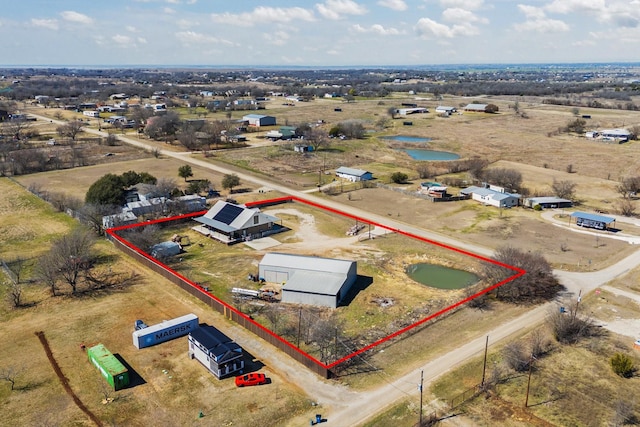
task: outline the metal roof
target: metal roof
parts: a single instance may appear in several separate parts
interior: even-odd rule
[[[320,272],[342,274],[347,274],[355,261],[326,258],[312,256],[296,255],[272,252],[264,255],[260,263],[261,265],[272,266],[276,266],[296,269],[297,271],[302,270],[306,270],[314,272]]]
[[[358,176],[360,177],[365,175],[366,174],[370,173],[370,172],[363,170],[353,168],[345,167],[339,167],[336,171],[336,173],[341,173],[350,175],[354,176]]]
[[[469,104],[463,108],[466,108],[464,109],[477,110],[485,110],[488,104],[479,104],[471,103],[473,104]]]
[[[572,201],[570,200],[565,199],[552,196],[545,196],[541,197],[534,197],[528,198],[528,202],[529,200],[532,204],[551,203],[572,203]]]
[[[326,295],[337,295],[348,277],[344,274],[303,270],[297,270],[293,275],[292,274],[282,288],[283,291],[299,292]]]
[[[615,222],[615,218],[594,214],[582,212],[573,212],[570,217],[573,217],[590,220],[600,222],[607,224],[609,224],[613,222]]]

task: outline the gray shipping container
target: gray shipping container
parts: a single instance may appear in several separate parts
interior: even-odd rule
[[[133,331],[133,345],[139,349],[155,345],[181,336],[185,336],[199,327],[199,322],[198,318],[194,313],[183,316],[141,329]]]

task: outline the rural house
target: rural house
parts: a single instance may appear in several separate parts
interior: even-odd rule
[[[264,237],[284,230],[281,224],[278,224],[279,218],[263,213],[257,208],[248,208],[242,205],[238,205],[223,201],[218,201],[204,216],[193,219],[201,224],[192,228],[196,231],[227,244],[232,244],[247,240]]]
[[[501,208],[505,208],[518,206],[521,195],[508,193],[503,190],[497,190],[492,188],[472,186],[460,191],[460,194],[470,196],[472,199],[485,204]]]
[[[219,379],[232,375],[237,372],[241,372],[244,368],[243,351],[240,346],[214,327],[206,325],[203,325],[198,328],[190,332],[188,336],[189,348],[189,358],[198,360],[202,364],[214,375]]]

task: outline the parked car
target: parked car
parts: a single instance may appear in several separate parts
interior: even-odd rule
[[[267,383],[267,379],[264,373],[250,373],[235,377],[235,383],[237,387],[252,386],[258,385],[262,385]]]

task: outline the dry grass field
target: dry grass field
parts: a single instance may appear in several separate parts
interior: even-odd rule
[[[31,306],[17,310],[0,309],[0,339],[15,345],[0,347],[0,368],[18,362],[23,371],[16,392],[0,381],[0,403],[11,415],[10,424],[84,425],[88,423],[57,381],[34,332],[44,331],[63,370],[80,399],[105,422],[129,425],[191,425],[202,409],[205,425],[281,425],[285,419],[308,410],[305,396],[280,373],[264,368],[274,382],[267,387],[237,391],[229,381],[218,382],[187,356],[183,339],[138,352],[131,344],[132,321],[140,317],[150,324],[193,311],[208,323],[225,328],[235,328],[192,298],[115,252],[111,246],[102,242],[99,249],[115,257],[114,270],[138,273],[139,279],[135,285],[109,293],[51,299],[40,285],[29,286],[25,295]],[[523,185],[538,195],[546,193],[554,179],[575,181],[579,210],[615,212],[617,179],[640,174],[640,143],[606,144],[567,134],[548,136],[574,118],[570,107],[543,105],[538,98],[517,99],[526,119],[509,108],[516,99],[471,99],[451,97],[438,101],[419,101],[433,111],[436,105],[458,106],[475,101],[496,103],[501,109],[497,115],[469,113],[443,118],[433,114],[410,116],[413,126],[402,126],[403,119],[390,120],[386,109],[413,98],[397,96],[379,100],[360,100],[350,104],[322,99],[289,107],[273,102],[266,109],[282,124],[324,121],[327,128],[341,120],[360,118],[370,132],[364,141],[333,141],[331,148],[304,157],[290,151],[289,145],[266,145],[261,132],[251,134],[248,148],[215,152],[211,159],[303,189],[333,180],[332,170],[343,165],[369,170],[384,183],[392,172],[405,170],[413,181],[403,188],[418,189],[417,162],[398,149],[407,146],[379,138],[386,135],[409,135],[433,138],[418,147],[454,152],[465,158],[480,156],[492,160],[492,166],[516,169],[523,175]],[[499,210],[472,202],[435,203],[383,188],[365,188],[326,197],[384,217],[494,249],[506,244],[543,253],[555,268],[574,271],[599,270],[633,252],[633,246],[621,241],[575,233],[542,220],[540,213],[522,208]],[[618,380],[607,365],[607,351],[628,348],[627,343],[614,336],[556,353],[542,362],[534,393],[536,406],[529,412],[559,425],[589,425],[587,417],[610,420],[611,406],[587,403],[603,399],[584,388],[573,394],[562,387],[569,403],[542,403],[551,395],[545,384],[571,384],[578,375],[609,400],[617,398],[616,390],[631,394],[638,379]],[[455,348],[499,322],[521,314],[526,308],[495,304],[488,313],[463,309],[401,339],[371,357],[370,364],[385,370],[344,377],[340,381],[359,390],[373,387],[417,366],[432,355]],[[2,180],[0,203],[1,258],[23,254],[35,258],[55,238],[75,226],[72,220],[58,213],[15,185]],[[283,212],[292,231],[281,236],[283,246],[312,254],[366,260],[361,273],[396,285],[404,280],[404,266],[419,259],[458,264],[459,260],[397,242],[393,237],[347,245],[340,249],[306,249],[298,214]],[[181,162],[122,147],[110,148],[109,164],[16,177],[20,184],[83,199],[90,184],[106,173],[145,172],[183,184],[177,174]],[[200,282],[226,289],[254,270],[260,254],[244,247],[220,248],[207,241],[201,250],[194,244],[193,265],[175,266]],[[78,346],[99,342],[120,355],[143,377],[145,384],[112,395],[117,400],[103,406],[104,388],[100,378]],[[424,314],[412,311],[416,300],[435,297],[421,286],[381,291],[372,285],[357,296],[344,318],[372,329],[388,320],[389,313],[372,315],[372,301],[381,296],[398,300],[391,317],[408,318]],[[519,404],[524,379],[516,376],[500,389],[500,402],[477,403],[468,409],[481,426],[499,420],[506,425],[528,425],[508,412]],[[640,124],[640,112],[581,109],[580,114],[590,114],[588,128],[610,128]],[[605,293],[598,299],[584,302],[604,320],[638,317],[633,305]],[[435,393],[446,399],[477,379],[477,362],[450,375]],[[380,418],[380,425],[408,425],[416,407],[405,402]],[[319,234],[330,240],[343,238],[347,222],[318,215]],[[220,190],[222,175],[193,166],[194,179],[208,179]],[[249,192],[232,195],[241,202],[266,197],[249,183],[242,184]],[[637,272],[613,286],[637,290]],[[447,175],[446,163],[431,163],[436,180]],[[153,143],[158,148],[180,151],[176,144]],[[639,234],[635,227],[618,224],[624,233]],[[437,296],[445,302],[459,297],[461,292]],[[576,367],[584,360],[588,365],[588,375]],[[234,264],[233,274],[221,267]],[[213,114],[208,119],[223,118]]]

